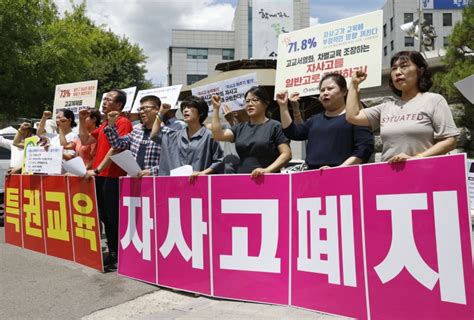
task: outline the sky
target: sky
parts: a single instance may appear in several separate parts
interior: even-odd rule
[[[104,25],[118,35],[127,37],[131,43],[136,43],[141,47],[148,58],[146,66],[148,71],[146,78],[151,80],[155,86],[166,85],[168,48],[171,43],[171,29],[229,30],[230,31],[237,0],[87,0],[87,15],[98,25]],[[346,0],[310,0],[310,25],[315,25],[319,23],[324,23],[377,10],[382,8],[386,0],[366,0],[362,1]],[[78,4],[83,0],[54,0],[60,13],[72,8],[71,1]]]

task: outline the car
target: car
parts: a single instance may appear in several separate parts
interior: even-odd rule
[[[7,128],[0,130],[0,226],[4,226],[4,209],[5,211],[4,202],[4,188],[5,174],[10,167],[11,149],[11,142],[16,134],[12,131],[16,129],[6,130]]]

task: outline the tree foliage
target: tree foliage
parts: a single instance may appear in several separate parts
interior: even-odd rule
[[[151,83],[145,79],[146,67],[145,69],[146,56],[138,45],[130,43],[127,38],[118,36],[103,26],[96,26],[86,15],[85,3],[74,6],[72,11],[60,16],[53,1],[49,0],[0,0],[0,64],[0,113],[10,116],[39,116],[44,108],[53,104],[55,87],[58,84],[90,80],[99,80],[98,97],[111,88],[121,88],[136,86],[140,89],[151,87]]]
[[[435,90],[441,93],[450,101],[466,101],[454,85],[454,83],[467,77],[474,74],[474,2],[472,1],[463,9],[463,19],[455,25],[451,34],[448,39],[449,44],[447,48],[447,53],[443,60],[445,67],[445,72],[436,74],[434,78],[434,86]]]

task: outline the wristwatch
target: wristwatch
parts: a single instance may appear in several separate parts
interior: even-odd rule
[[[97,169],[99,168],[96,168],[92,171],[97,175],[101,174],[99,173],[101,172]]]

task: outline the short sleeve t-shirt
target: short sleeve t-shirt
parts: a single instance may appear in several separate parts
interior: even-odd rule
[[[373,130],[380,128],[380,134],[383,144],[382,157],[382,161],[386,161],[398,154],[403,152],[411,157],[428,149],[440,140],[459,135],[459,131],[454,122],[451,111],[446,101],[441,95],[429,92],[425,92],[416,96],[407,102],[399,101],[396,102],[390,101],[374,107],[363,109]]]
[[[236,125],[230,129],[233,133],[236,150],[240,158],[240,164],[238,169],[238,173],[250,173],[257,168],[265,168],[272,164],[279,156],[278,145],[285,143],[289,143],[289,141],[283,133],[281,127],[280,123],[271,119],[264,123],[255,125],[248,122],[243,122]]]
[[[97,168],[97,167],[102,161],[104,159],[110,148],[110,144],[104,131],[104,128],[108,125],[108,121],[104,121],[99,128],[95,129],[91,134],[97,141],[96,156],[94,160],[93,168]],[[132,124],[126,117],[121,116],[116,120],[115,125],[120,136],[126,135],[132,131]],[[114,163],[112,163],[104,169],[103,169],[99,176],[110,177],[118,177],[126,175],[125,171],[124,171]]]

